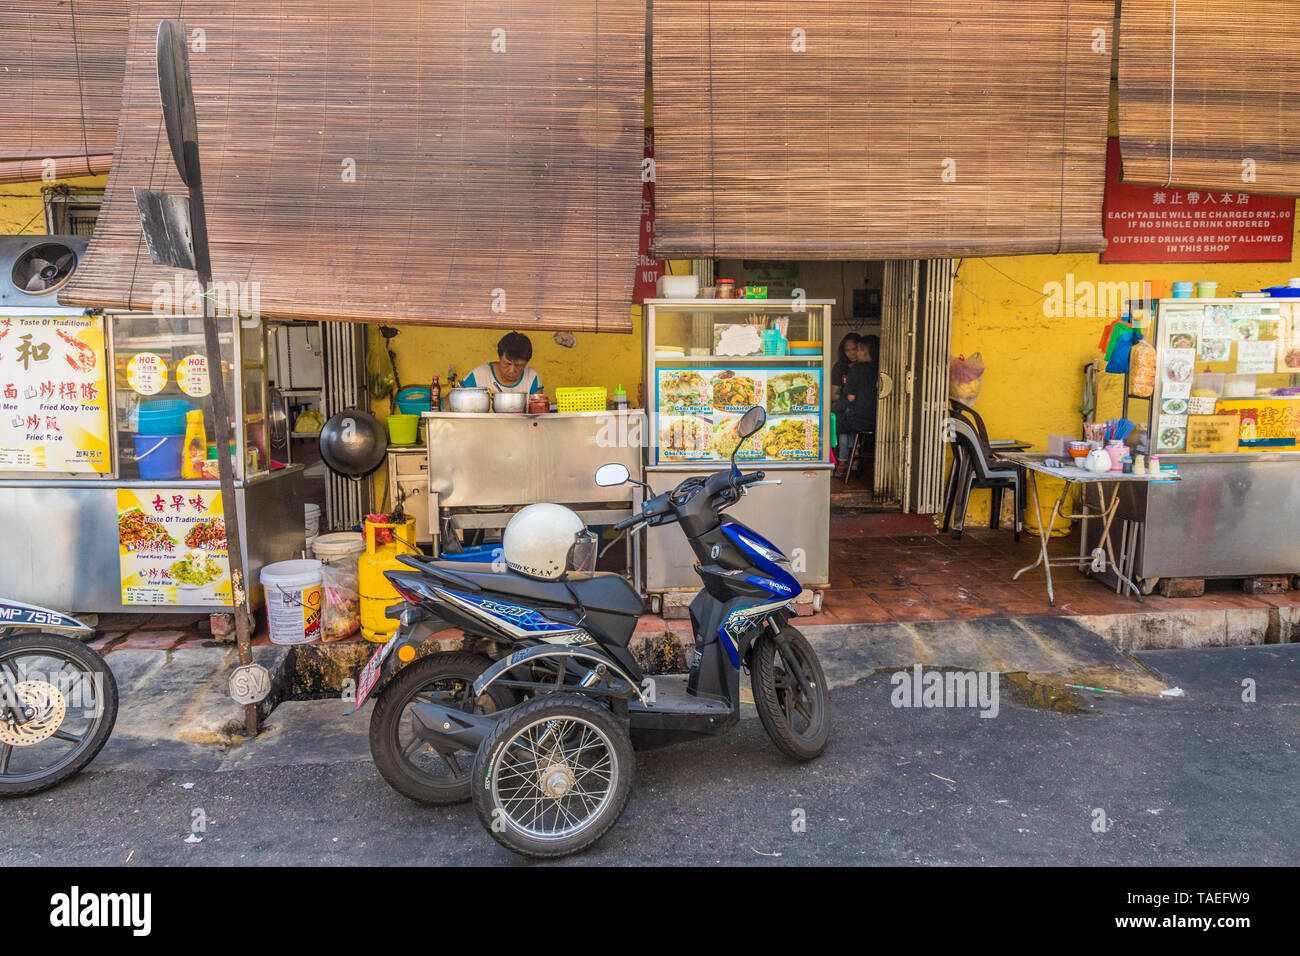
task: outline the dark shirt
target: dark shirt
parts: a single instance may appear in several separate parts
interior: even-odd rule
[[[848,370],[844,393],[846,397],[852,396],[845,413],[845,421],[849,429],[854,432],[874,432],[876,425],[878,374],[878,363],[871,361],[855,363]]]
[[[856,363],[852,363],[845,360],[839,360],[833,365],[831,373],[831,384],[836,387],[843,389],[846,381],[849,369]]]

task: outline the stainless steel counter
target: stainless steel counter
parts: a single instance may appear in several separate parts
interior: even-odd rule
[[[589,412],[528,415],[516,414],[428,412],[423,414],[428,462],[428,522],[436,546],[441,516],[452,514],[461,527],[503,527],[518,508],[537,502],[555,502],[575,509],[589,525],[612,524],[630,515],[641,499],[639,487],[630,485],[608,488],[596,487],[592,476],[601,464],[623,462],[635,478],[640,476],[643,445],[647,436],[645,414],[637,409],[624,412]]]
[[[0,580],[6,597],[63,610],[87,612],[208,613],[220,606],[150,605],[123,605],[121,598],[117,490],[121,488],[174,488],[188,492],[220,489],[217,481],[53,480],[32,479],[0,480],[0,525],[6,529],[5,547],[0,550]],[[300,556],[305,545],[302,465],[292,465],[236,486],[236,495],[249,590],[254,606],[261,604],[259,573],[263,565]]]
[[[1116,539],[1127,538],[1134,555],[1133,574],[1146,579],[1186,577],[1230,577],[1300,573],[1300,452],[1220,455],[1161,455],[1163,464],[1176,464],[1181,481],[1121,486]],[[1089,546],[1098,529],[1089,521]]]

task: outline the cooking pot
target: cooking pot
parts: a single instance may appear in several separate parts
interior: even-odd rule
[[[492,397],[493,411],[500,413],[507,413],[522,414],[527,410],[528,394],[520,392],[495,392]]]
[[[383,462],[388,446],[387,429],[373,414],[356,409],[347,409],[332,416],[321,429],[319,443],[322,460],[333,471],[346,477],[359,478],[374,472]]]
[[[488,389],[479,387],[459,387],[449,390],[447,398],[447,409],[452,412],[459,413],[488,413],[491,409],[491,397]]]

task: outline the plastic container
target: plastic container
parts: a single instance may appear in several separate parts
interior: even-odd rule
[[[1198,281],[1196,284],[1196,298],[1214,298],[1217,294],[1218,283],[1215,281]]]
[[[203,463],[206,459],[207,444],[203,412],[199,409],[191,409],[186,416],[186,427],[181,469],[181,477],[187,479],[198,479],[203,477]]]
[[[321,633],[321,613],[322,591],[321,562],[313,559],[295,559],[264,566],[260,573],[260,580],[265,591],[270,640],[273,644],[294,645],[309,643],[318,639]]]
[[[1193,294],[1194,283],[1189,281],[1182,281],[1178,282],[1173,282],[1172,298],[1191,298]]]
[[[1150,280],[1143,280],[1143,292],[1146,299],[1153,300],[1164,298],[1166,290],[1166,280],[1162,279],[1152,279]]]
[[[420,416],[413,414],[400,414],[396,415],[389,415],[387,419],[390,441],[392,445],[407,446],[413,445],[417,442]]]
[[[472,545],[465,547],[461,553],[443,553],[439,555],[439,560],[465,563],[484,564],[492,564],[496,562],[504,562],[504,553],[499,543],[495,544]]]
[[[305,535],[310,538],[317,536],[319,532],[321,513],[320,506],[313,503],[304,503]]]
[[[313,548],[313,553],[322,563],[332,566],[346,565],[355,567],[359,556],[366,551],[365,537],[359,532],[339,532],[321,535],[316,539]]]
[[[184,438],[182,434],[168,435],[147,435],[137,434],[133,436],[136,461],[141,479],[156,480],[173,480],[181,477]]]
[[[361,627],[363,637],[373,642],[385,643],[397,629],[399,621],[386,615],[387,608],[403,600],[384,575],[385,571],[401,569],[405,567],[398,559],[400,555],[414,553],[415,519],[409,518],[401,523],[392,523],[365,521],[365,553],[358,558]],[[383,544],[376,544],[375,531],[381,528],[392,529],[394,540]]]
[[[417,416],[424,412],[431,411],[431,388],[427,386],[412,386],[401,389],[395,397],[394,403],[398,413],[402,415],[413,415]]]
[[[136,433],[141,435],[150,436],[173,435],[182,436],[186,433],[187,414],[195,407],[185,400],[163,399],[143,403],[139,406],[137,418]]]
[[[607,390],[602,387],[569,387],[571,388],[556,388],[556,401],[559,413],[568,413],[586,411],[607,411]]]

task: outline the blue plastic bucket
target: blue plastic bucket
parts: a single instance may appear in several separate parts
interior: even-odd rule
[[[138,409],[137,434],[145,436],[155,436],[184,435],[186,430],[186,414],[195,407],[185,400],[163,399],[141,404]]]
[[[431,388],[423,386],[412,386],[401,389],[395,397],[395,404],[399,413],[405,415],[417,415],[431,410]]]
[[[140,479],[172,480],[180,477],[184,439],[183,435],[165,435],[161,436],[136,434],[134,438],[136,460]]]

